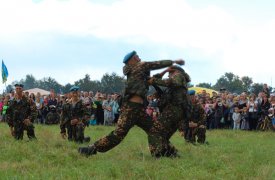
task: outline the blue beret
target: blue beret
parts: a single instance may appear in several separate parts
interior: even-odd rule
[[[18,87],[24,88],[23,87],[25,86],[22,84],[18,84],[18,83],[13,86]]]
[[[70,88],[70,92],[74,91],[78,91],[79,89],[79,87],[78,86],[74,86]]]
[[[196,91],[194,90],[188,90],[188,94],[191,95],[195,95]]]
[[[127,63],[133,56],[137,54],[136,51],[133,51],[125,55],[124,60],[123,58],[123,63]]]

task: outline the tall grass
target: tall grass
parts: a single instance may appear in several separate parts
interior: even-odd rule
[[[29,141],[25,133],[24,140],[20,141],[15,141],[10,135],[8,126],[0,122],[0,179],[275,179],[275,132],[256,132],[224,130],[207,131],[207,138],[209,145],[196,145],[186,144],[177,132],[173,137],[171,141],[179,150],[181,157],[172,159],[168,158],[155,159],[151,157],[148,149],[147,136],[141,129],[134,127],[129,133],[122,143],[110,151],[105,153],[99,153],[95,156],[89,157],[82,156],[78,154],[77,149],[79,145],[62,139],[59,133],[60,131],[58,126],[48,126],[36,125],[35,131],[38,141]],[[109,133],[115,127],[91,126],[86,129],[85,134],[91,137],[93,141]]]

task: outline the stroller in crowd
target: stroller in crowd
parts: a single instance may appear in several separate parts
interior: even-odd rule
[[[261,118],[259,120],[257,129],[260,130],[264,131],[271,130],[275,131],[275,110],[274,108],[270,108],[267,112],[263,112]]]
[[[53,124],[59,124],[60,120],[60,117],[57,111],[56,106],[52,105],[50,105],[49,108],[50,110],[46,117],[45,125],[46,124],[50,125]]]

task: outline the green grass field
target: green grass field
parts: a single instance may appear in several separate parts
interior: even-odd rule
[[[169,158],[153,159],[148,150],[147,136],[141,129],[134,127],[129,133],[122,143],[112,150],[106,153],[99,153],[95,156],[87,158],[78,154],[77,149],[80,145],[61,139],[59,132],[59,126],[46,126],[36,125],[35,131],[38,141],[29,141],[25,133],[23,141],[15,141],[10,135],[8,125],[0,122],[0,179],[170,179],[275,179],[275,132],[254,132],[225,130],[207,131],[207,138],[209,145],[195,145],[186,144],[177,132],[173,137],[171,141],[179,150],[181,157],[173,159]],[[115,127],[91,126],[86,129],[85,134],[91,136],[93,141],[110,132]]]

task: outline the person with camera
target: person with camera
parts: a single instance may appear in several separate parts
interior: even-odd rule
[[[222,100],[222,98],[218,96],[216,99],[216,101],[213,106],[214,106],[214,120],[213,129],[223,128],[224,126],[225,121],[224,118],[224,114],[226,107]]]
[[[143,129],[148,135],[152,126],[153,121],[148,119],[148,117],[145,111],[145,105],[146,95],[148,91],[149,87],[147,82],[150,71],[170,66],[174,63],[181,65],[185,64],[183,60],[178,60],[174,61],[170,60],[166,60],[150,62],[142,61],[137,54],[136,51],[132,51],[124,57],[123,62],[125,65],[123,68],[123,73],[127,76],[127,80],[125,89],[124,94],[124,99],[122,103],[121,112],[118,122],[114,131],[113,131],[108,135],[100,139],[87,147],[80,147],[78,150],[80,154],[87,155],[92,155],[98,152],[105,152],[110,150],[119,144],[125,137],[131,128],[136,125]]]
[[[27,135],[30,140],[36,139],[33,123],[37,116],[37,113],[35,103],[32,101],[27,97],[23,95],[23,87],[25,87],[21,84],[15,84],[15,86],[16,94],[14,99],[10,101],[9,107],[7,111],[7,121],[11,131],[12,137],[13,135],[16,140],[21,140],[23,139],[24,131],[25,129],[27,131]]]

